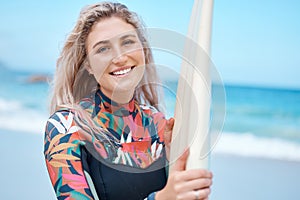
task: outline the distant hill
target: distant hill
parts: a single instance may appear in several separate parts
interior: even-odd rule
[[[50,82],[52,78],[49,74],[45,73],[34,72],[30,71],[23,70],[13,69],[9,67],[1,61],[0,62],[0,78],[3,79],[12,80],[12,79],[19,82],[30,83],[46,83]]]
[[[29,83],[40,83],[44,82],[47,83],[51,81],[52,77],[50,75],[42,74],[32,74],[34,75],[29,75],[31,76],[27,77],[26,82]]]

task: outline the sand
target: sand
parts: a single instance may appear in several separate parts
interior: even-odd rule
[[[211,162],[211,169],[214,174],[214,182],[211,197],[212,200],[280,200],[284,199],[289,200],[300,200],[300,193],[299,189],[300,185],[300,162],[293,162],[276,160],[255,158],[244,157],[225,155],[213,155]]]

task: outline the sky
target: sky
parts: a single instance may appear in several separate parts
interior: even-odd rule
[[[225,83],[234,84],[277,87],[300,88],[300,4],[299,0],[253,0],[249,1],[231,0],[214,0],[211,58],[221,77]],[[67,0],[51,0],[44,1],[30,0],[24,1],[16,0],[0,1],[0,63],[10,68],[43,72],[53,72],[55,68],[55,63],[66,36],[71,30],[75,23],[81,8],[86,5],[98,1],[86,0],[79,0],[75,1]],[[171,1],[163,0],[140,1],[134,0],[119,0],[141,16],[147,27],[154,27],[172,30],[185,35],[188,29],[193,2],[193,0],[175,0]]]

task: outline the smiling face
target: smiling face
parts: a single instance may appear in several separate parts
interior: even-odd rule
[[[111,18],[104,19],[96,23],[93,27],[87,38],[86,47],[88,55],[87,56],[89,63],[88,71],[93,74],[100,86],[103,93],[112,99],[120,103],[126,103],[133,97],[134,91],[143,76],[145,68],[145,59],[143,47],[138,37],[136,30],[132,25],[125,22],[121,19],[116,17],[109,17]]]

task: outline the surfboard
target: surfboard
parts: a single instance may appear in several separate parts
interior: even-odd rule
[[[175,112],[174,116],[175,120],[173,131],[171,146],[170,161],[170,165],[177,160],[188,146],[190,149],[190,155],[187,164],[187,169],[196,168],[209,168],[209,158],[210,144],[209,129],[210,115],[211,93],[210,61],[211,39],[213,0],[195,0],[194,3],[190,20],[187,38],[184,50],[184,58],[181,65],[180,75],[178,83]]]

